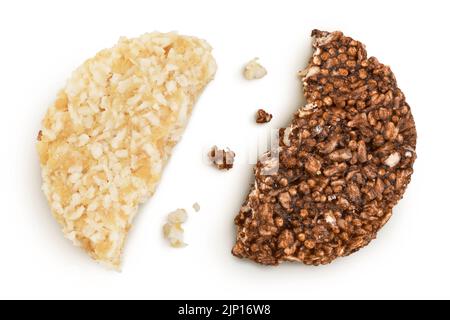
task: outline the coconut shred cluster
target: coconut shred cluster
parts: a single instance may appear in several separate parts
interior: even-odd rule
[[[121,254],[127,233],[137,212],[138,206],[152,195],[161,177],[163,168],[170,156],[172,149],[180,138],[190,116],[195,100],[215,74],[216,65],[211,53],[211,47],[203,40],[171,33],[150,33],[134,39],[122,38],[115,47],[100,52],[93,58],[88,60],[75,71],[44,118],[42,130],[39,135],[38,148],[42,170],[43,188],[54,216],[61,225],[65,236],[84,249],[96,260],[115,268],[119,267]]]

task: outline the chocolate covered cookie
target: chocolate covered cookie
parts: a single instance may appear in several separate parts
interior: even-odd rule
[[[279,130],[280,141],[278,149],[269,151],[255,166],[255,183],[235,220],[237,228],[237,241],[232,251],[235,256],[250,259],[261,264],[276,265],[284,261],[296,261],[311,265],[327,264],[339,257],[346,256],[359,250],[376,237],[377,233],[390,218],[394,207],[402,197],[411,178],[415,159],[416,131],[413,117],[391,69],[373,57],[368,58],[364,44],[338,32],[327,32],[314,30],[312,34],[314,52],[308,67],[301,72],[307,104],[297,111],[289,127]]]

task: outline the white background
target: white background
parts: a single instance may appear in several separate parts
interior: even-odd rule
[[[311,298],[450,298],[450,263],[449,234],[450,230],[449,185],[450,72],[448,31],[450,26],[446,1],[211,1],[0,1],[0,147],[0,298],[150,298],[154,299],[249,298],[294,299]],[[370,55],[391,66],[415,116],[419,137],[414,176],[403,200],[395,209],[391,220],[371,245],[358,253],[327,266],[314,268],[295,264],[286,264],[279,267],[264,267],[235,258],[230,253],[234,238],[233,219],[246,195],[253,176],[247,153],[259,140],[263,141],[272,128],[285,127],[295,109],[304,102],[296,72],[305,67],[311,52],[309,35],[313,28],[342,31],[366,44]],[[35,142],[43,114],[73,69],[101,49],[112,46],[120,36],[134,37],[153,30],[166,31],[175,30],[207,39],[213,47],[219,68],[216,77],[199,100],[183,140],[176,149],[155,197],[143,207],[127,242],[122,273],[110,271],[98,265],[64,239],[58,225],[52,218],[40,187],[41,182]],[[190,208],[195,201],[201,203],[201,211],[190,215],[186,228],[188,247],[182,250],[171,249],[162,238],[161,228],[168,212],[179,207]],[[202,154],[213,144],[232,147],[238,154],[236,167],[230,172],[218,172],[204,163]],[[258,55],[270,74],[260,81],[247,82],[241,78],[241,68],[245,62]],[[253,115],[260,106],[276,115],[271,123],[264,126],[254,124]]]

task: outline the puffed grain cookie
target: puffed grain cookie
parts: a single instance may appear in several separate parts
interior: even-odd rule
[[[382,64],[374,57],[368,58],[364,45],[338,32],[326,32],[316,30],[312,31],[314,52],[307,69],[301,72],[307,104],[294,115],[291,125],[279,132],[280,139],[279,148],[264,155],[255,167],[255,183],[235,220],[237,228],[237,240],[232,252],[238,257],[250,259],[262,264],[276,265],[284,261],[296,261],[311,265],[327,264],[339,257],[346,256],[367,245],[391,216],[393,208],[403,196],[412,174],[415,159],[416,131],[410,108],[389,67]]]
[[[118,269],[125,240],[140,203],[144,202],[154,193],[172,149],[179,140],[186,125],[196,100],[216,72],[216,64],[208,43],[194,37],[182,36],[175,33],[158,33],[154,32],[134,39],[121,38],[116,46],[102,51],[87,61],[75,71],[44,118],[42,130],[39,134],[38,149],[42,170],[43,188],[54,216],[61,225],[66,237],[87,251],[91,257],[100,262]]]

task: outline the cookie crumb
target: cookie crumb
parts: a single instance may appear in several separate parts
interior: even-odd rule
[[[217,146],[213,146],[208,155],[209,158],[211,162],[217,169],[222,170],[229,170],[233,168],[234,163],[235,153],[229,149],[225,150],[218,149]]]
[[[194,206],[192,206],[195,212],[199,212],[200,210],[200,206],[197,202],[192,205]]]
[[[267,123],[271,121],[273,117],[273,115],[268,113],[264,110],[263,109],[259,109],[256,114],[256,123],[261,124]]]
[[[168,239],[171,247],[176,248],[182,248],[188,245],[183,241],[184,235],[184,229],[182,228],[182,224],[187,221],[187,214],[186,210],[182,209],[178,209],[168,214],[167,222],[163,227],[164,238]]]
[[[119,270],[126,239],[140,205],[152,197],[162,176],[163,170],[177,141],[181,138],[197,99],[205,87],[214,77],[216,66],[209,43],[194,37],[154,32],[131,39],[121,38],[115,46],[104,50],[87,60],[74,72],[49,108],[44,118],[37,144],[42,175],[42,187],[53,215],[59,223],[66,238],[83,249],[96,261]]]
[[[250,80],[260,79],[267,75],[267,70],[258,62],[258,58],[254,58],[254,59],[247,63],[244,69],[244,70],[243,74],[245,79]]]

